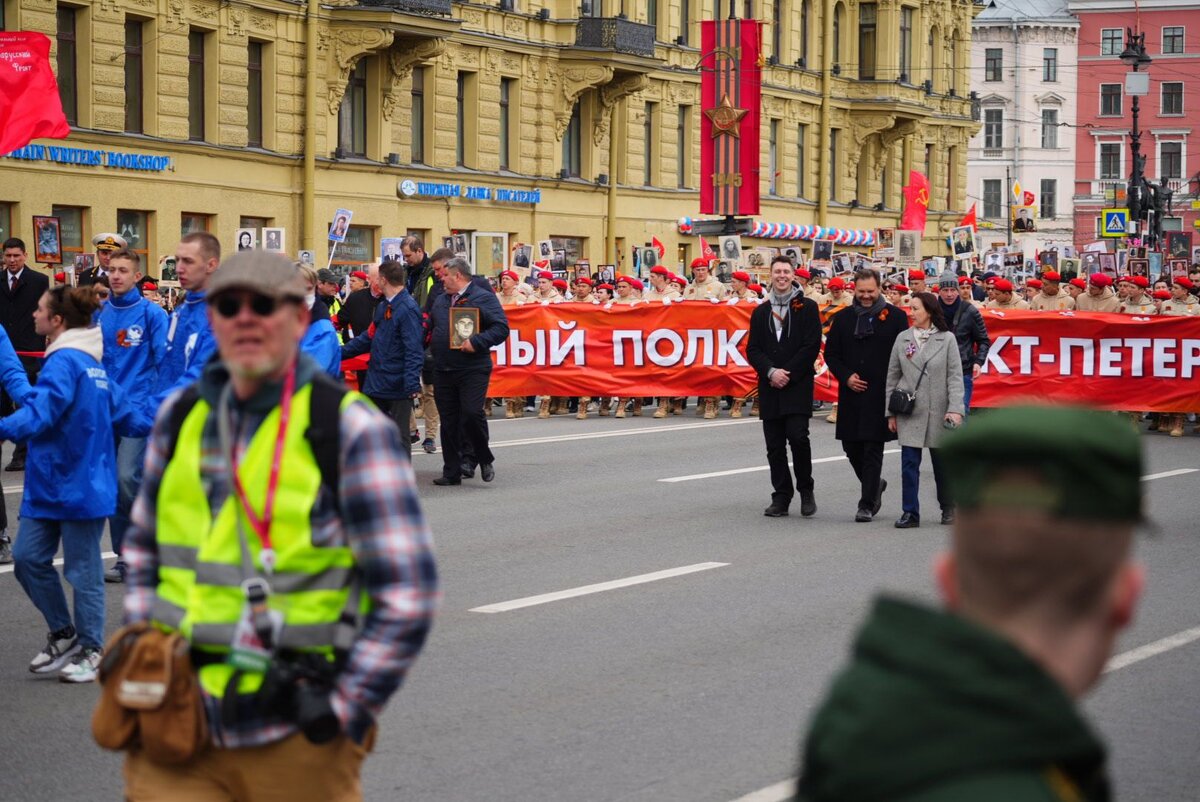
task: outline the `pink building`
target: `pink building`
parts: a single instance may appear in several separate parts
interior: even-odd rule
[[[1140,144],[1146,178],[1174,191],[1169,216],[1164,217],[1164,230],[1194,231],[1200,213],[1191,209],[1193,198],[1200,198],[1200,149],[1189,145],[1193,131],[1200,131],[1200,3],[1180,0],[1143,0],[1139,13],[1128,0],[1071,0],[1068,7],[1079,19],[1075,194],[1075,243],[1079,245],[1099,239],[1101,208],[1125,206],[1125,191],[1132,168],[1131,138],[1133,98],[1126,93],[1126,75],[1132,70],[1118,59],[1126,44],[1126,28],[1145,32],[1145,50],[1152,63],[1139,69],[1149,74],[1149,92],[1139,99]]]

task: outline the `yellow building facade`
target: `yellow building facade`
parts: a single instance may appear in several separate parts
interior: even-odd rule
[[[629,267],[631,249],[657,238],[668,247],[667,262],[685,264],[700,251],[695,237],[678,233],[678,219],[699,216],[699,21],[714,16],[714,0],[501,0],[487,3],[440,0],[334,0],[319,5],[279,0],[102,0],[91,2],[4,0],[3,27],[47,34],[72,132],[67,140],[43,140],[0,159],[0,231],[30,240],[33,215],[59,216],[66,253],[90,251],[90,236],[111,230],[126,235],[153,267],[187,230],[209,230],[231,249],[238,229],[283,228],[289,253],[308,248],[324,264],[329,223],[339,208],[353,211],[350,238],[334,255],[335,264],[355,264],[379,258],[383,239],[420,233],[433,248],[454,231],[465,234],[479,272],[493,273],[504,265],[513,244],[550,240],[569,260]],[[933,187],[926,253],[942,253],[945,233],[963,214],[967,142],[976,129],[966,83],[973,4],[959,0],[764,0],[738,3],[738,12],[765,21],[760,220],[859,229],[895,226],[909,169],[926,171]]]

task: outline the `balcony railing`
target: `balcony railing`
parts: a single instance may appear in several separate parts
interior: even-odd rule
[[[581,18],[577,24],[575,45],[579,47],[601,49],[632,55],[653,58],[655,54],[655,26],[620,18]]]
[[[431,16],[449,16],[451,12],[451,0],[358,0],[359,6],[387,8],[398,12]]]

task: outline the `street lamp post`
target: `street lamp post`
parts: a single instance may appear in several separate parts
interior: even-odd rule
[[[1144,175],[1144,159],[1141,155],[1139,120],[1139,96],[1148,93],[1148,75],[1139,74],[1139,68],[1150,64],[1152,60],[1146,52],[1144,44],[1145,33],[1134,33],[1133,28],[1127,29],[1126,45],[1120,56],[1121,61],[1132,69],[1132,74],[1126,76],[1126,94],[1132,95],[1132,120],[1131,139],[1132,165],[1127,194],[1127,204],[1130,214],[1130,220],[1137,224],[1139,234],[1145,237],[1151,233],[1143,230],[1141,223],[1143,213],[1148,211],[1146,204],[1148,189]]]

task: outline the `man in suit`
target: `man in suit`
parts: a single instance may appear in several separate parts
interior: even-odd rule
[[[494,480],[494,457],[488,445],[488,431],[484,408],[492,366],[490,349],[508,338],[509,328],[505,314],[494,292],[473,282],[469,264],[459,256],[446,261],[442,285],[443,292],[434,299],[427,324],[431,333],[430,345],[434,364],[433,378],[434,396],[441,422],[441,438],[443,458],[443,475],[433,481],[438,486],[460,485],[463,477],[464,438],[470,449],[471,460],[480,466],[483,482]],[[479,309],[479,331],[461,344],[461,348],[451,349],[450,307]]]
[[[839,382],[838,412],[836,434],[861,484],[861,494],[855,518],[855,522],[870,522],[880,509],[886,484],[881,478],[884,443],[896,438],[887,428],[885,386],[891,350],[897,336],[909,326],[908,318],[903,310],[884,301],[878,275],[870,268],[855,273],[855,299],[850,309],[834,317],[825,346],[825,361]]]
[[[822,339],[820,314],[816,302],[804,296],[800,288],[793,285],[794,269],[789,258],[779,255],[771,263],[771,287],[766,300],[755,309],[750,318],[747,356],[758,376],[760,411],[773,489],[771,502],[764,512],[767,517],[786,517],[795,490],[800,490],[802,516],[809,517],[816,513],[809,433],[809,424],[812,414],[814,367]],[[788,466],[787,449],[790,443],[795,475],[795,489]]]
[[[0,322],[17,352],[40,353],[46,349],[46,339],[35,331],[33,316],[41,297],[49,288],[49,278],[26,266],[27,253],[25,243],[16,237],[4,241],[3,251],[5,278],[0,284]],[[4,471],[24,471],[26,448],[25,443],[16,443],[12,459]],[[19,357],[31,383],[35,383],[42,358],[24,355]],[[12,399],[5,393],[0,396],[0,415],[9,416],[15,409]]]

